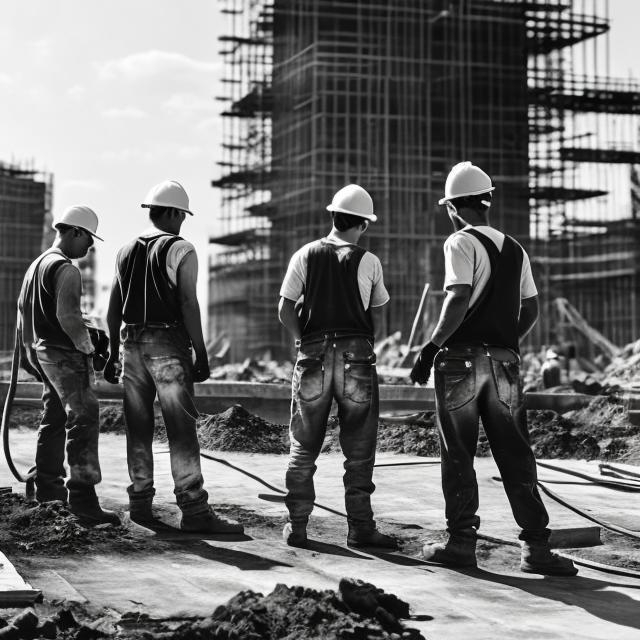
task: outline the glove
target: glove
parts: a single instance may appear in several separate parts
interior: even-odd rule
[[[426,384],[429,379],[435,356],[441,348],[434,343],[429,341],[422,349],[410,373],[410,378],[413,383]]]
[[[109,357],[109,353],[108,349],[109,345],[109,339],[105,331],[101,329],[92,326],[87,327],[94,349],[92,356],[94,371],[101,371],[104,369]]]
[[[194,382],[203,382],[209,379],[210,375],[210,369],[208,359],[202,358],[197,358],[193,368],[193,378]]]
[[[117,357],[109,357],[104,368],[103,376],[106,381],[112,384],[119,384],[120,380],[120,376],[122,371],[122,367]]]

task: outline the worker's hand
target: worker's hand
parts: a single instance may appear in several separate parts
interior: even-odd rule
[[[120,376],[122,372],[122,367],[117,356],[111,355],[107,361],[104,367],[103,378],[108,382],[112,384],[119,384],[120,380]]]
[[[441,348],[432,342],[428,342],[422,349],[410,373],[410,378],[413,383],[426,384],[429,380],[435,356]]]
[[[210,375],[210,369],[207,357],[197,357],[195,363],[193,367],[193,378],[194,382],[203,382],[209,379]]]
[[[94,371],[101,371],[104,369],[109,358],[109,352],[107,351],[106,353],[102,353],[94,352],[91,355]]]

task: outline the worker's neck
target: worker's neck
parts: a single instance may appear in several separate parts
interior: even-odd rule
[[[474,210],[470,209],[462,209],[457,212],[457,217],[459,220],[456,226],[460,229],[466,226],[491,226],[489,220],[488,212],[481,214]]]
[[[57,236],[52,245],[52,249],[57,249],[67,257],[69,257],[70,249],[66,240],[65,236]]]
[[[345,231],[338,231],[334,225],[329,235],[339,240],[345,242],[352,244],[358,244],[360,236],[362,235],[362,231],[360,227],[354,227],[349,229]]]
[[[160,231],[165,233],[169,233],[174,235],[178,235],[180,231],[180,224],[178,224],[176,220],[160,218],[159,220],[152,221],[152,225]]]

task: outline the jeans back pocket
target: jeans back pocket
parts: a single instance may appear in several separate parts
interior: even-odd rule
[[[293,387],[294,397],[307,402],[315,400],[321,396],[324,390],[324,361],[322,356],[314,357],[300,354],[296,362],[293,374]]]
[[[343,397],[357,403],[367,403],[371,401],[373,387],[376,357],[375,353],[363,355],[357,355],[351,352],[347,351],[343,353],[344,371],[344,378]]]
[[[476,376],[474,363],[472,359],[468,359],[455,357],[448,357],[441,359],[436,357],[435,367],[437,376],[442,376],[444,395],[444,402],[447,410],[454,410],[460,408],[468,403],[475,397],[476,383]]]

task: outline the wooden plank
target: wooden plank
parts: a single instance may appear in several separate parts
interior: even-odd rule
[[[42,592],[33,588],[27,583],[23,579],[18,573],[13,565],[4,554],[0,551],[0,607],[7,607],[28,606],[42,599]]]

